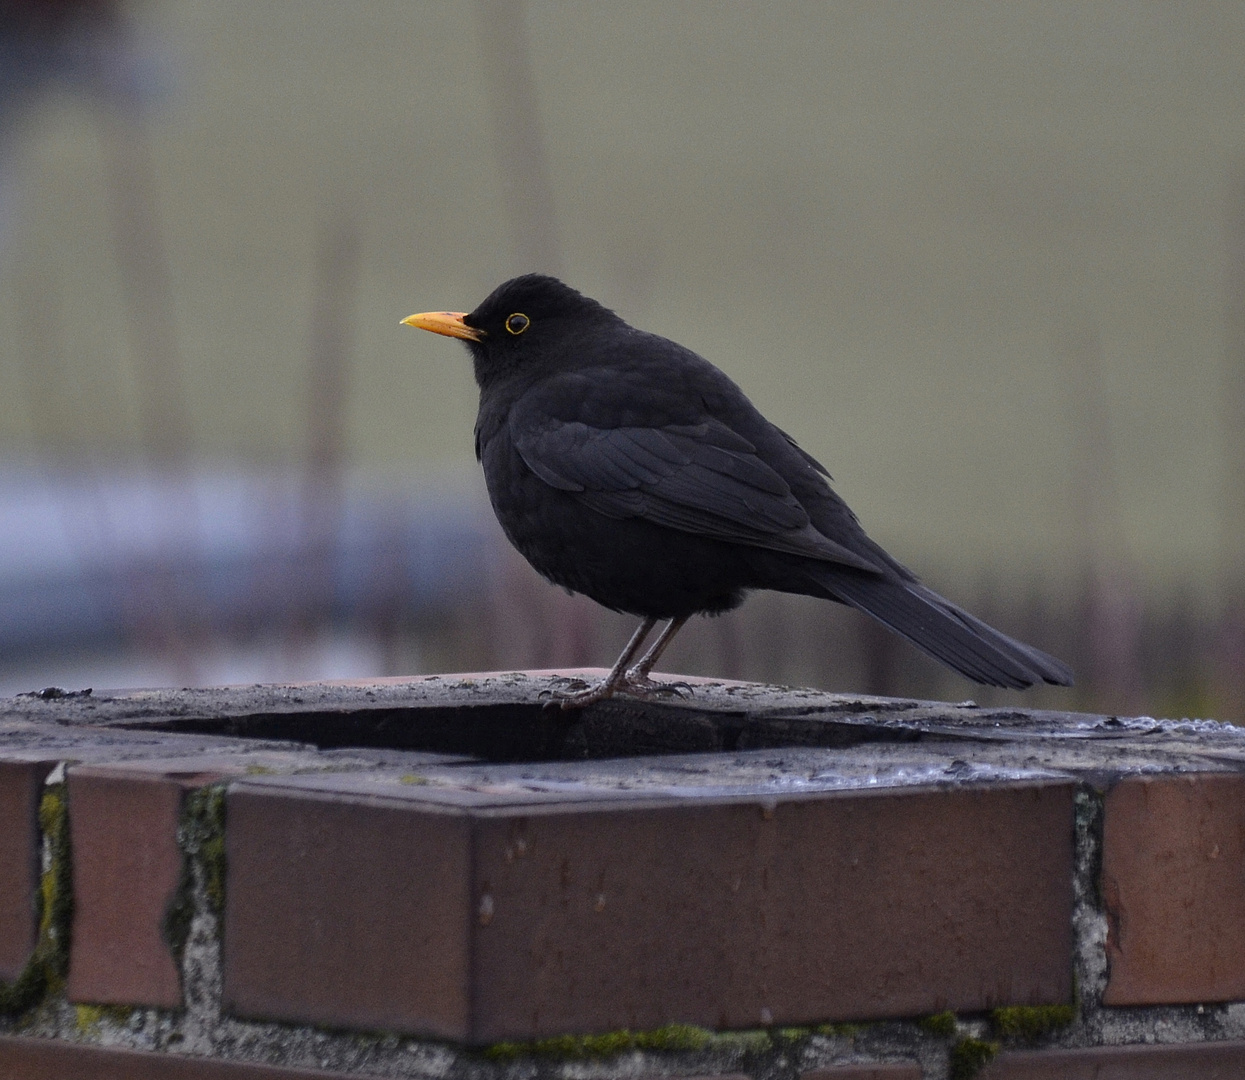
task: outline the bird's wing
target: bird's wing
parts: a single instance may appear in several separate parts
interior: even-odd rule
[[[513,443],[532,472],[550,486],[573,494],[583,504],[610,518],[640,518],[666,527],[726,541],[795,554],[875,572],[879,566],[818,532],[782,476],[758,456],[755,446],[716,418],[702,417],[696,422],[646,426],[630,423],[608,426],[551,415],[546,402],[528,400],[518,403],[509,416],[509,429]]]

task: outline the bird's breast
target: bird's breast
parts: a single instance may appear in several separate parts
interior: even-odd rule
[[[540,575],[557,585],[585,595],[607,607],[638,615],[666,618],[728,610],[741,602],[743,591],[755,582],[750,560],[744,549],[635,518],[611,518],[587,506],[575,493],[552,487],[530,471],[504,426],[481,442],[481,461],[492,506],[506,537]]]

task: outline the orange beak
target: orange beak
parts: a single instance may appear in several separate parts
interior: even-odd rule
[[[485,333],[464,323],[464,313],[450,312],[425,312],[411,315],[401,321],[402,325],[407,325],[439,334],[475,342],[481,341]]]

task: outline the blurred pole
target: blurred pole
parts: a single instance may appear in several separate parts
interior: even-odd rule
[[[1142,612],[1134,569],[1126,555],[1122,526],[1122,512],[1113,463],[1113,449],[1105,384],[1102,342],[1097,327],[1087,320],[1067,331],[1060,348],[1070,377],[1074,426],[1072,464],[1072,505],[1079,564],[1083,575],[1083,655],[1087,663],[1088,687],[1094,706],[1107,712],[1126,715],[1142,709],[1145,680],[1140,665]]]
[[[89,464],[89,455],[83,454],[81,418],[77,416],[78,396],[72,392],[69,366],[60,329],[64,317],[53,275],[44,268],[14,277],[16,306],[20,321],[21,351],[21,370],[35,456],[46,467],[57,472],[62,466],[73,470],[80,464]]]
[[[871,618],[860,616],[856,621],[861,629],[859,639],[862,657],[864,693],[877,696],[893,696],[898,693],[902,661],[901,648],[901,639],[881,623]]]
[[[520,272],[542,272],[561,277],[562,271],[550,169],[540,119],[524,0],[476,0],[482,66],[493,119],[495,148],[506,214],[514,237],[514,252]]]
[[[1230,177],[1227,223],[1226,336],[1222,414],[1224,441],[1220,591],[1225,599],[1217,660],[1216,714],[1222,719],[1245,722],[1245,167],[1238,167]]]
[[[103,146],[113,202],[115,243],[124,287],[127,323],[136,371],[136,395],[143,448],[149,461],[179,473],[189,466],[191,419],[186,399],[167,255],[158,218],[154,165],[147,130],[133,108],[120,104],[107,112]]]
[[[547,619],[551,662],[574,668],[586,667],[603,663],[597,651],[598,633],[602,612],[593,602],[582,596],[570,596],[560,590],[552,591],[545,589],[545,595],[552,598],[551,609]]]
[[[199,513],[190,475],[191,417],[186,399],[167,254],[159,222],[154,167],[149,138],[137,102],[118,96],[103,113],[102,149],[113,206],[114,242],[120,269],[135,375],[135,395],[139,414],[140,436],[146,462],[169,481],[167,495],[176,505],[155,519],[167,523],[162,536],[155,538],[158,565],[153,576],[154,594],[147,603],[154,609],[144,621],[160,627],[161,644],[184,682],[193,682],[195,670],[194,643],[201,635],[199,605],[177,576],[176,565],[198,569],[201,562]]]
[[[303,552],[303,565],[291,565],[296,580],[291,594],[298,598],[291,629],[295,638],[303,640],[331,621],[335,600],[335,565],[344,513],[344,484],[351,320],[357,294],[360,240],[356,223],[350,217],[340,216],[323,224],[317,250],[307,374],[307,430],[299,543],[295,550]]]
[[[141,601],[146,589],[136,567],[124,563],[115,528],[103,491],[97,463],[83,434],[83,418],[88,406],[76,384],[60,330],[64,315],[55,281],[49,272],[39,271],[17,278],[16,290],[21,322],[21,368],[35,457],[57,490],[73,489],[75,495],[60,508],[67,539],[84,569],[93,566],[97,552],[105,552],[105,574],[130,645],[164,641],[168,631],[163,627],[150,625],[151,617],[161,618],[161,610]]]
[[[505,212],[511,228],[516,271],[563,275],[549,158],[541,125],[525,0],[476,0],[481,63],[493,121],[493,139]],[[530,608],[542,624],[535,627],[539,640],[532,653],[537,662],[581,666],[597,658],[597,621],[589,607],[559,591],[548,593],[546,601]]]
[[[741,614],[737,611],[726,613],[714,619],[716,643],[718,656],[714,671],[716,675],[728,679],[742,679],[745,674],[745,642],[740,626]]]

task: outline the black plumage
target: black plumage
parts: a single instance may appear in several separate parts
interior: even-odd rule
[[[824,468],[757,410],[733,381],[697,354],[667,339],[635,329],[602,305],[549,276],[527,275],[504,283],[471,313],[433,312],[410,316],[404,323],[465,340],[472,356],[481,399],[474,439],[494,510],[509,540],[546,579],[614,609],[645,619],[605,683],[563,701],[578,706],[617,691],[644,692],[656,686],[647,677],[658,656],[688,616],[730,611],[754,588],[819,596],[863,610],[951,668],[980,683],[1021,689],[1040,681],[1070,686],[1072,673],[1064,663],[987,625],[927,588],[867,536],[852,512],[832,488]],[[672,621],[643,659],[627,668],[657,620]]]

